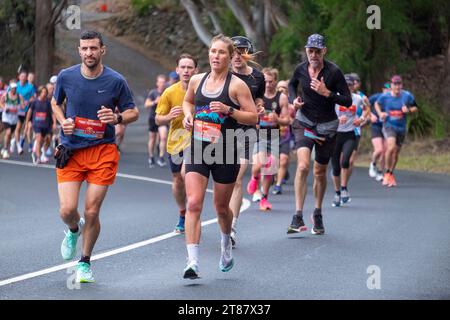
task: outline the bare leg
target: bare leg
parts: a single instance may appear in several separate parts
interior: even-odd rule
[[[297,168],[294,185],[295,184],[296,211],[303,210],[303,208],[307,191],[307,178],[309,173],[311,152],[310,148],[299,148],[297,151]]]
[[[316,200],[315,204],[315,208],[321,209],[324,196],[326,189],[326,172],[328,165],[322,165],[316,162],[314,164],[314,182],[313,186],[315,199]]]

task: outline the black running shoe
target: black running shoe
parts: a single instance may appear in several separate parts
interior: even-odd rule
[[[307,228],[304,223],[303,218],[302,216],[298,215],[294,215],[292,221],[291,225],[288,228],[287,234],[296,233],[302,232],[307,230]]]
[[[313,224],[313,228],[311,229],[311,233],[315,235],[320,235],[325,233],[322,216],[321,214],[313,214],[311,217]]]

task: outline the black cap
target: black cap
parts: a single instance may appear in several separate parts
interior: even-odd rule
[[[238,48],[245,48],[247,51],[247,53],[252,54],[254,53],[254,49],[253,45],[250,40],[246,37],[242,36],[236,36],[231,38],[232,42],[233,41],[235,47]]]
[[[305,48],[317,48],[322,49],[326,47],[325,43],[325,39],[322,35],[318,34],[313,34],[308,37],[308,40],[306,45]]]

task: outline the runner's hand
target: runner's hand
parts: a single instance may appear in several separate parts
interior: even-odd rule
[[[69,135],[73,134],[73,133],[75,126],[74,122],[72,118],[69,118],[65,119],[61,126],[62,126],[63,131],[65,135]]]
[[[278,123],[279,118],[277,114],[275,112],[271,112],[269,115],[269,121],[274,123]]]
[[[211,103],[210,101],[209,107],[212,112],[227,114],[228,114],[228,108],[230,108],[221,102],[219,101],[212,101]]]
[[[339,123],[342,125],[346,123],[347,122],[347,118],[344,114],[343,116],[339,117]]]
[[[320,81],[317,79],[312,79],[310,85],[312,90],[316,91],[319,95],[326,96],[326,97],[328,96],[330,92],[327,88],[324,82],[323,78],[322,76]]]
[[[381,112],[380,117],[380,118],[383,122],[386,118],[387,116],[387,113],[385,112]]]
[[[403,105],[402,108],[402,112],[405,113],[409,113],[410,112],[408,107],[405,105]]]
[[[296,110],[301,109],[303,107],[304,103],[301,99],[302,98],[298,97],[293,101],[294,109]]]
[[[183,113],[182,108],[181,106],[176,106],[174,107],[170,110],[169,114],[172,120],[176,118],[181,114]]]
[[[107,108],[104,106],[102,106],[100,110],[97,111],[97,113],[99,120],[103,123],[115,125],[117,121],[116,115],[114,113],[112,109]]]
[[[371,122],[372,123],[376,123],[378,118],[373,113],[372,112],[370,116]]]
[[[258,115],[263,115],[265,113],[265,109],[263,104],[259,104],[255,107],[257,107],[257,111]]]
[[[186,117],[186,114],[183,120],[183,125],[186,130],[191,131],[191,130],[193,126],[193,118],[191,114],[188,114]]]

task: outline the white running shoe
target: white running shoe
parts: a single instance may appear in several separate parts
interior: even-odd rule
[[[90,264],[83,262],[78,262],[78,263],[76,267],[76,282],[81,283],[91,283],[95,282],[92,271],[90,265]]]
[[[61,245],[61,254],[64,260],[70,260],[76,255],[77,247],[77,241],[79,237],[82,233],[83,227],[85,223],[84,219],[80,217],[80,221],[78,223],[78,232],[74,233],[73,233],[69,230],[64,234],[66,235],[64,238]]]
[[[220,270],[223,272],[227,272],[233,268],[234,264],[234,260],[232,256],[232,245],[231,240],[226,248],[223,244],[221,247],[221,255],[219,265]]]
[[[370,163],[369,170],[369,176],[372,178],[376,178],[377,174],[377,170],[376,166],[372,163]]]
[[[383,173],[380,171],[378,171],[376,175],[375,180],[378,182],[382,181],[384,177]]]
[[[253,194],[252,201],[253,202],[257,202],[261,201],[262,197],[262,195],[260,191],[258,190]]]
[[[14,153],[15,149],[15,144],[16,146],[15,139],[16,138],[12,138],[10,144],[9,152],[12,154]]]
[[[190,262],[189,262],[183,271],[184,275],[183,276],[184,279],[190,279],[192,280],[200,278],[199,275],[199,271],[198,262],[196,261],[192,261]]]

